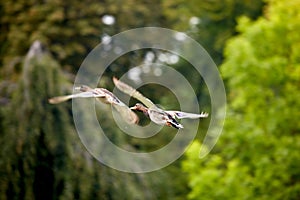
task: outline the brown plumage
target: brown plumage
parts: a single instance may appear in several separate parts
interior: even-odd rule
[[[80,91],[81,92],[69,95],[61,96],[54,97],[49,99],[49,103],[53,104],[57,104],[74,98],[95,98],[100,101],[106,104],[111,104],[119,113],[126,122],[130,124],[137,124],[139,120],[138,116],[125,104],[120,100],[111,92],[108,90],[104,88],[95,88],[93,89],[87,86],[80,86],[82,87],[74,88]]]
[[[179,129],[184,127],[176,120],[176,118],[181,119],[186,118],[195,119],[200,118],[204,118],[208,117],[208,113],[203,112],[199,114],[190,113],[179,111],[166,111],[159,108],[149,99],[144,96],[138,91],[130,86],[114,77],[113,76],[113,81],[117,88],[123,92],[135,98],[143,103],[143,104],[138,103],[134,106],[129,109],[140,111],[150,118],[153,122],[157,124],[171,126]]]

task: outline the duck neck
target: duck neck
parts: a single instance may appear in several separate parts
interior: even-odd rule
[[[137,110],[144,113],[144,115],[149,116],[148,112],[148,108],[144,106],[139,106]]]

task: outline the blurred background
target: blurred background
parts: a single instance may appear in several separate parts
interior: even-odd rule
[[[1,17],[0,54],[0,199],[209,199],[300,199],[300,56],[300,0],[157,0],[126,1],[110,0],[101,1],[97,0],[45,0],[9,0],[0,2]],[[226,86],[227,98],[227,115],[223,132],[213,151],[203,159],[199,159],[199,152],[209,119],[199,125],[199,132],[193,143],[182,157],[164,169],[146,174],[130,174],[117,171],[103,165],[93,158],[83,146],[75,130],[70,102],[54,106],[47,103],[49,97],[71,93],[76,73],[87,54],[99,43],[109,41],[111,36],[126,30],[147,26],[168,28],[185,33],[199,42],[209,53],[218,66]],[[173,59],[167,52],[149,49],[124,54],[108,67],[99,85],[111,90],[113,86],[111,79],[114,75],[119,77],[132,68],[147,62],[164,63],[175,68],[189,80],[197,95],[201,108],[210,109],[210,99],[201,77],[197,75],[189,63],[182,59]],[[176,133],[168,127],[164,128],[161,134],[148,140],[127,137],[117,128],[104,120],[102,124],[110,129],[108,136],[113,142],[133,151],[144,152],[155,150],[169,142]],[[172,93],[165,88],[152,85],[140,89],[156,103],[171,109],[177,108],[178,104]]]

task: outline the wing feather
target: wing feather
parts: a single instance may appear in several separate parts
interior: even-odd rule
[[[147,98],[135,89],[123,82],[119,80],[115,77],[113,77],[113,81],[116,87],[123,92],[129,95],[142,102],[145,106],[149,108],[152,107],[156,107],[154,103],[149,99]]]
[[[125,104],[117,98],[114,94],[107,90],[103,88],[98,88],[92,89],[87,86],[81,86],[77,88],[74,89],[78,90],[82,91],[82,92],[75,94],[54,97],[49,99],[49,103],[53,104],[57,104],[68,100],[74,98],[97,98],[97,100],[101,100],[105,103],[111,104],[118,112],[120,115],[127,123],[132,124],[137,124],[139,120],[138,116]]]
[[[113,106],[124,120],[128,123],[131,124],[137,124],[139,121],[139,117],[128,107],[124,104],[125,105],[121,105],[120,103],[118,104],[112,104]]]
[[[86,92],[82,92],[75,94],[67,95],[63,96],[59,96],[51,98],[47,101],[49,101],[49,103],[53,104],[57,104],[68,100],[74,98],[91,98],[102,97],[106,96],[102,94],[97,94],[92,91],[88,91]]]

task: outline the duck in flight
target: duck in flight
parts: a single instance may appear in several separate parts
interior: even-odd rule
[[[95,98],[100,101],[106,104],[111,104],[118,112],[125,121],[130,124],[137,124],[139,120],[138,116],[125,104],[120,100],[111,92],[104,88],[95,88],[93,89],[87,86],[81,86],[76,88],[75,89],[75,90],[79,90],[81,92],[74,94],[54,97],[49,99],[49,103],[53,104],[57,104],[74,98]]]
[[[113,81],[116,87],[123,92],[129,95],[143,103],[144,104],[138,103],[134,106],[130,108],[132,110],[136,110],[142,112],[148,117],[155,123],[161,125],[165,125],[179,129],[184,127],[176,120],[176,118],[181,119],[186,118],[195,119],[200,118],[204,118],[208,117],[208,113],[203,112],[199,114],[190,113],[179,111],[166,111],[159,108],[149,99],[144,96],[139,92],[135,89],[123,82],[119,80],[115,77],[113,77]]]

